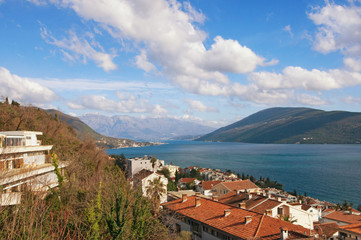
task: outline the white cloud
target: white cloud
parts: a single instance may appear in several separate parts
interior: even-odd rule
[[[361,74],[356,72],[351,72],[343,70],[336,69],[332,69],[327,71],[323,71],[316,69],[308,70],[298,67],[289,66],[283,69],[283,73],[259,72],[255,72],[249,75],[249,80],[255,83],[259,88],[264,89],[298,89],[315,91],[328,90],[338,89],[346,87],[353,86],[361,84]]]
[[[288,26],[285,26],[282,30],[289,33],[290,37],[293,38],[294,36],[290,25],[286,25]]]
[[[299,94],[296,99],[298,103],[301,103],[302,105],[317,106],[325,105],[329,103],[329,102],[324,100],[317,96],[306,94]]]
[[[165,109],[159,105],[152,105],[148,100],[142,99],[131,94],[121,94],[116,92],[117,99],[109,99],[104,96],[100,95],[88,95],[79,97],[75,102],[75,100],[67,103],[67,106],[72,109],[90,109],[110,112],[115,113],[155,113],[159,115],[167,113]]]
[[[350,1],[349,5],[338,5],[332,2],[327,1],[324,7],[317,8],[312,12],[308,14],[309,18],[319,27],[315,37],[314,44],[314,49],[323,53],[329,53],[335,51],[340,51],[346,57],[344,61],[347,67],[351,69],[359,69],[359,66],[355,67],[354,63],[352,62],[352,58],[358,58],[361,54],[361,8],[359,3],[352,1]]]
[[[58,6],[71,8],[80,16],[86,20],[92,20],[96,22],[113,36],[122,40],[132,42],[139,53],[135,58],[135,62],[138,67],[148,72],[157,69],[179,86],[193,93],[215,95],[225,94],[224,87],[230,83],[226,73],[248,73],[255,70],[257,66],[264,66],[276,64],[276,60],[267,62],[263,57],[259,56],[246,46],[242,46],[237,40],[224,39],[220,36],[216,37],[209,50],[203,45],[208,35],[197,27],[196,23],[203,23],[205,16],[200,12],[194,9],[188,2],[180,3],[176,1],[156,0],[151,1],[141,0],[95,0],[91,1],[77,0],[63,0]],[[66,42],[66,46],[70,45],[66,39],[59,42]],[[53,39],[54,44],[60,41]],[[78,54],[91,58],[83,53]]]
[[[200,101],[196,100],[186,99],[187,102],[189,106],[193,111],[204,112],[218,112],[218,110],[216,108],[212,107],[208,107]]]
[[[342,99],[341,100],[346,103],[349,104],[360,104],[361,102],[361,97],[348,96]]]
[[[77,36],[75,32],[69,30],[69,38],[64,38],[59,40],[49,34],[45,28],[41,28],[41,35],[44,40],[49,44],[59,47],[65,58],[73,62],[77,61],[81,61],[86,65],[87,59],[91,59],[100,67],[107,71],[113,70],[117,68],[113,61],[114,55],[109,54],[105,53],[100,44],[96,42],[93,38],[90,43],[84,38],[82,39]],[[94,47],[100,48],[100,51],[96,51]],[[92,37],[91,33],[86,36],[92,38]]]
[[[56,94],[51,90],[35,82],[30,80],[11,73],[10,71],[0,66],[0,96],[7,97],[23,103],[29,103],[38,105],[48,103],[58,98]]]

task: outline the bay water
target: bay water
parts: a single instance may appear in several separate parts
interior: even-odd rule
[[[335,145],[327,144],[320,145],[316,144],[312,145],[298,144],[259,144],[237,143],[206,142],[184,141],[168,141],[165,145],[131,148],[111,149],[106,152],[109,154],[120,154],[124,153],[127,158],[136,157],[141,157],[145,155],[151,156],[155,156],[159,159],[164,160],[167,164],[172,163],[181,167],[196,166],[224,170],[229,169],[236,172],[252,175],[258,179],[260,176],[269,178],[283,184],[284,190],[292,192],[295,188],[298,193],[334,203],[342,203],[346,200],[353,203],[355,208],[361,203],[361,145],[345,145],[339,144]]]

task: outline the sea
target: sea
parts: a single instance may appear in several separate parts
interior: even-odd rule
[[[159,159],[164,160],[167,164],[171,163],[181,167],[196,166],[208,168],[225,170],[228,169],[235,172],[248,174],[254,176],[255,178],[268,177],[272,180],[282,183],[285,190],[291,192],[296,190],[298,194],[306,195],[312,197],[334,203],[342,203],[346,200],[350,203],[354,203],[354,208],[361,204],[361,145],[339,144],[260,144],[217,142],[179,141],[167,141],[164,145],[132,148],[111,149],[106,152],[109,154],[123,154],[128,158],[145,156],[155,156]]]

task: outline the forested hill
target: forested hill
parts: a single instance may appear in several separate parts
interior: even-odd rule
[[[77,135],[81,140],[85,140],[88,137],[92,138],[98,146],[105,148],[114,148],[131,147],[148,146],[153,145],[153,143],[147,142],[137,142],[133,140],[125,138],[118,138],[105,136],[97,132],[90,127],[78,118],[63,113],[57,110],[51,109],[49,110],[44,110],[48,113],[73,127]]]
[[[203,141],[239,142],[254,143],[290,143],[337,144],[348,144],[361,143],[361,113],[341,111],[325,111],[308,108],[271,108],[256,113],[239,121],[210,133],[199,138],[196,140]]]

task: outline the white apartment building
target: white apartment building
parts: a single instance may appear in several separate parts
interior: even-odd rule
[[[131,177],[135,174],[144,169],[151,171],[157,171],[162,169],[164,165],[164,160],[162,160],[156,159],[156,161],[153,169],[153,164],[151,160],[154,157],[150,157],[146,155],[143,157],[138,157],[132,158],[127,160],[127,166],[128,176]]]
[[[58,184],[58,180],[54,170],[55,168],[51,162],[50,151],[52,149],[52,145],[41,145],[41,141],[37,139],[37,136],[42,135],[42,132],[26,131],[8,131],[0,133],[0,205],[12,205],[19,204],[21,200],[21,195],[23,191],[32,191],[40,193],[44,193],[50,188],[56,187]],[[59,163],[59,168],[65,167],[65,163]]]
[[[164,165],[164,168],[167,168],[169,170],[170,176],[171,178],[175,177],[175,175],[177,171],[179,172],[180,167],[175,165],[169,164],[168,165]]]

